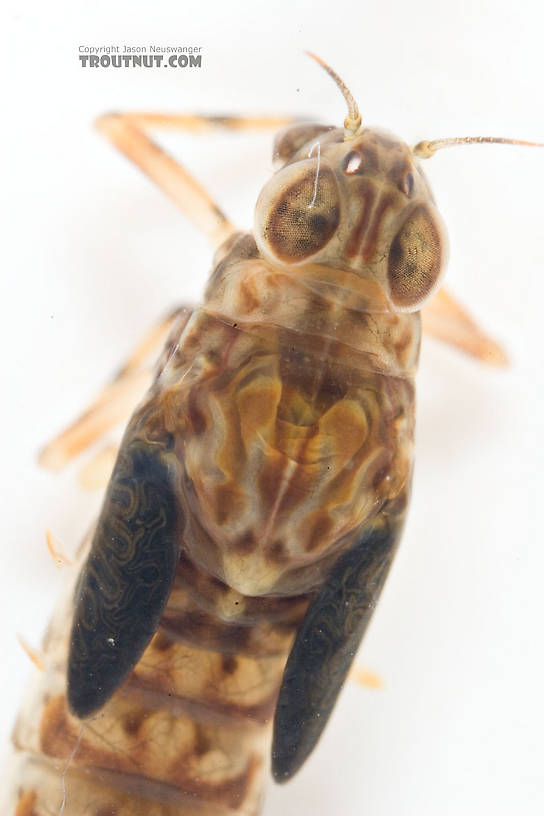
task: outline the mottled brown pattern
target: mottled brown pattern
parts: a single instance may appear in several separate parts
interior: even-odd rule
[[[194,793],[181,791],[172,786],[156,783],[141,776],[117,773],[99,769],[91,775],[75,767],[70,767],[65,776],[67,794],[62,812],[68,816],[231,816],[238,811],[238,803],[231,807],[228,803],[218,804],[212,800],[196,797]],[[32,783],[39,782],[39,793],[32,816],[48,816],[59,813],[62,799],[57,790],[56,780],[58,772],[54,765],[44,760],[38,761],[30,757],[24,757],[18,772]],[[238,801],[239,793],[245,782],[241,779],[231,787],[230,793],[225,792],[225,800]],[[244,807],[243,813],[251,816],[259,811],[257,802],[254,806]],[[23,802],[28,793],[32,796],[32,791],[25,791],[20,798]],[[251,776],[253,768],[249,767],[244,780]]]
[[[297,357],[293,352],[293,341],[301,348],[300,337],[276,329],[251,332],[247,326],[235,328],[206,312],[195,314],[189,327],[203,336],[222,334],[223,361],[209,358],[198,365],[206,374],[199,379],[194,363],[191,368],[192,389],[185,376],[183,393],[174,385],[168,396],[169,403],[176,401],[178,415],[187,416],[183,409],[184,394],[196,390],[208,432],[190,435],[184,445],[184,460],[192,491],[186,497],[197,511],[200,535],[185,542],[193,558],[237,589],[236,576],[227,572],[231,552],[238,569],[245,558],[247,567],[262,575],[264,570],[255,564],[256,557],[265,558],[267,541],[277,554],[277,542],[281,540],[293,557],[292,522],[296,539],[301,537],[306,551],[310,529],[305,520],[311,504],[321,507],[318,473],[324,480],[331,512],[335,502],[368,501],[367,491],[352,492],[357,483],[357,474],[344,471],[346,461],[358,462],[372,470],[378,452],[372,446],[373,435],[387,445],[390,438],[388,401],[404,391],[406,401],[403,417],[411,416],[412,392],[406,380],[398,380],[391,391],[387,377],[349,370],[350,388],[339,386],[341,367],[335,366],[335,356],[343,350],[336,339],[313,335],[311,347]],[[390,314],[375,313],[367,326],[369,341],[381,331],[389,344],[395,341]],[[283,571],[268,568],[269,584],[279,594],[282,572],[289,572],[289,562]],[[206,539],[216,543],[230,539],[229,551],[213,551]],[[301,308],[307,288],[298,284],[299,322],[305,318]],[[413,318],[393,316],[403,333]],[[337,521],[329,536],[333,540],[350,527],[339,528]],[[409,459],[403,469],[396,468],[395,479],[405,480]],[[395,424],[400,441],[410,428]],[[262,513],[263,533],[255,524],[255,512]],[[275,521],[273,538],[267,530],[272,515]],[[323,538],[317,547],[322,552],[328,541]],[[175,437],[183,430],[169,427]],[[355,528],[360,515],[356,515],[350,525]],[[262,594],[256,584],[250,594]],[[296,521],[297,514],[304,522],[300,529]],[[309,292],[313,305],[317,296]],[[359,334],[365,323],[359,321]],[[246,595],[250,586],[245,580]]]
[[[290,776],[320,735],[313,701],[329,714],[390,563],[397,539],[378,537],[389,522],[396,528],[406,505],[412,468],[414,424],[414,376],[419,355],[421,299],[435,287],[443,264],[444,238],[429,188],[407,146],[384,132],[364,129],[345,142],[343,130],[304,126],[283,136],[276,151],[284,166],[264,188],[256,208],[255,235],[234,234],[218,251],[202,307],[181,314],[164,351],[152,387],[131,422],[99,524],[93,534],[93,554],[74,599],[87,638],[71,646],[70,677],[82,671],[92,692],[95,664],[106,667],[107,688],[90,718],[81,722],[67,703],[65,679],[74,591],[59,610],[45,644],[48,669],[30,696],[13,732],[21,769],[14,776],[13,813],[18,816],[49,816],[63,807],[63,816],[217,816],[258,814],[270,754],[271,725],[280,688],[286,705],[276,723],[277,776]],[[300,723],[290,722],[289,690],[281,679],[292,645],[288,676],[301,677],[307,642],[313,649],[302,705],[309,707]],[[126,563],[162,592],[149,613],[146,588],[134,591]],[[423,211],[433,226],[434,256],[420,267],[413,249],[426,253]],[[162,536],[155,554],[164,572],[157,574],[141,558],[157,529]],[[290,741],[301,730],[296,762],[290,762]],[[137,635],[118,643],[138,618]]]
[[[240,654],[255,657],[259,656],[284,654],[295,631],[295,626],[283,623],[275,625],[269,622],[251,625],[238,625],[233,621],[226,625],[214,616],[202,610],[176,610],[175,614],[166,612],[161,621],[161,629],[155,640],[160,637],[161,649],[172,648],[175,641],[203,649],[215,650],[224,655]],[[163,644],[166,634],[170,639],[167,646]],[[278,553],[274,553],[274,558],[279,558]]]
[[[69,763],[72,770],[83,769],[93,777],[108,770],[111,784],[121,783],[121,775],[128,775],[171,786],[187,795],[233,808],[249,803],[258,790],[265,765],[263,749],[269,742],[269,727],[288,643],[279,657],[259,661],[173,645],[173,651],[164,649],[165,636],[161,630],[144,655],[137,669],[100,715],[82,726],[68,711],[64,693],[39,694],[34,705],[41,712],[39,720],[20,721],[15,733],[15,742],[19,748]],[[154,748],[159,735],[168,736],[168,746],[157,755]]]
[[[362,179],[358,188],[358,193],[361,210],[353,227],[350,233],[350,237],[346,247],[346,256],[351,259],[356,255],[361,253],[361,246],[368,228],[369,221],[375,198],[374,186],[366,179]]]
[[[146,690],[170,699],[171,704],[186,703],[223,716],[242,715],[245,719],[265,722],[273,710],[280,677],[292,637],[283,653],[255,657],[239,654],[235,671],[224,672],[224,654],[190,647],[183,643],[175,643],[166,661],[162,652],[156,653],[152,643],[125,685],[125,692]]]
[[[384,216],[388,209],[392,207],[393,201],[391,197],[383,196],[380,200],[373,215],[372,221],[367,238],[364,245],[362,256],[365,262],[371,261],[374,256],[382,227]]]
[[[206,572],[195,567],[186,557],[182,555],[167,610],[185,608],[185,598],[189,598],[198,608],[209,612],[218,619],[229,622],[239,622],[246,626],[253,626],[262,622],[277,623],[284,626],[297,625],[303,619],[308,603],[308,596],[289,598],[272,596],[254,597],[245,596],[229,587],[223,582]]]

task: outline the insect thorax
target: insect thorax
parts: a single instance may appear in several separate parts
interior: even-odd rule
[[[214,270],[203,307],[196,311],[183,332],[176,349],[157,382],[150,406],[155,402],[167,418],[167,430],[178,443],[177,458],[183,470],[181,489],[187,524],[183,545],[196,562],[244,594],[289,594],[307,591],[321,581],[332,560],[367,520],[406,489],[411,467],[413,435],[413,380],[419,345],[419,314],[395,314],[377,301],[373,285],[352,274],[313,266],[287,274],[261,260],[249,235]]]

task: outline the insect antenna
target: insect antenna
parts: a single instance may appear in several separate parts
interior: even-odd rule
[[[503,137],[479,136],[472,136],[470,137],[461,137],[441,138],[431,141],[421,141],[412,148],[414,155],[421,158],[429,158],[433,156],[436,151],[446,147],[456,146],[462,144],[485,144],[490,143],[526,146],[544,147],[544,143],[521,140],[511,139]]]
[[[345,140],[350,140],[356,137],[361,131],[361,116],[356,101],[343,81],[334,70],[319,57],[312,52],[306,51],[305,53],[317,62],[332,78],[342,93],[348,105],[348,115],[344,121],[345,135]]]

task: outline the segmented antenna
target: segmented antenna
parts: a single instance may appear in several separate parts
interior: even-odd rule
[[[348,105],[348,115],[344,121],[345,135],[345,140],[353,139],[361,131],[361,118],[357,104],[351,93],[345,84],[332,68],[319,57],[312,52],[306,51],[305,53],[317,62],[332,78],[342,93]]]
[[[535,142],[498,137],[476,136],[472,137],[462,137],[442,138],[431,141],[421,141],[412,148],[412,152],[417,156],[421,158],[429,158],[433,156],[436,151],[446,147],[455,146],[461,144],[479,144],[490,143],[505,144],[523,146],[529,146],[544,147],[544,143]]]

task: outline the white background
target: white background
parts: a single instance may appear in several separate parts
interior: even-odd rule
[[[227,113],[288,112],[339,124],[344,116],[344,104],[329,78],[302,53],[310,48],[332,64],[354,91],[366,123],[385,126],[412,143],[424,138],[476,134],[544,138],[542,47],[543,14],[540,3],[484,2],[277,2],[268,6],[238,2],[50,2],[5,3],[2,180],[3,217],[2,352],[3,379],[1,644],[2,648],[1,745],[5,745],[24,685],[33,669],[14,639],[18,631],[36,645],[63,579],[45,551],[44,530],[49,526],[70,552],[96,512],[99,499],[80,492],[74,468],[60,478],[40,471],[34,462],[40,445],[78,413],[147,327],[175,303],[197,301],[210,266],[207,243],[157,190],[91,130],[94,116],[110,109]],[[425,166],[449,230],[452,248],[448,284],[510,352],[512,364],[508,371],[489,370],[429,340],[424,345],[419,378],[417,469],[411,513],[403,545],[359,660],[384,678],[381,692],[348,685],[319,749],[298,777],[285,788],[271,788],[265,815],[419,816],[541,814],[544,810],[542,736],[544,729],[542,488],[544,383],[542,345],[544,255],[542,217],[544,150],[477,146],[441,152]],[[168,144],[209,187],[234,220],[250,228],[255,197],[270,169],[270,135],[169,137]],[[203,45],[203,66],[200,70],[84,69],[78,65],[78,45],[124,44]]]

